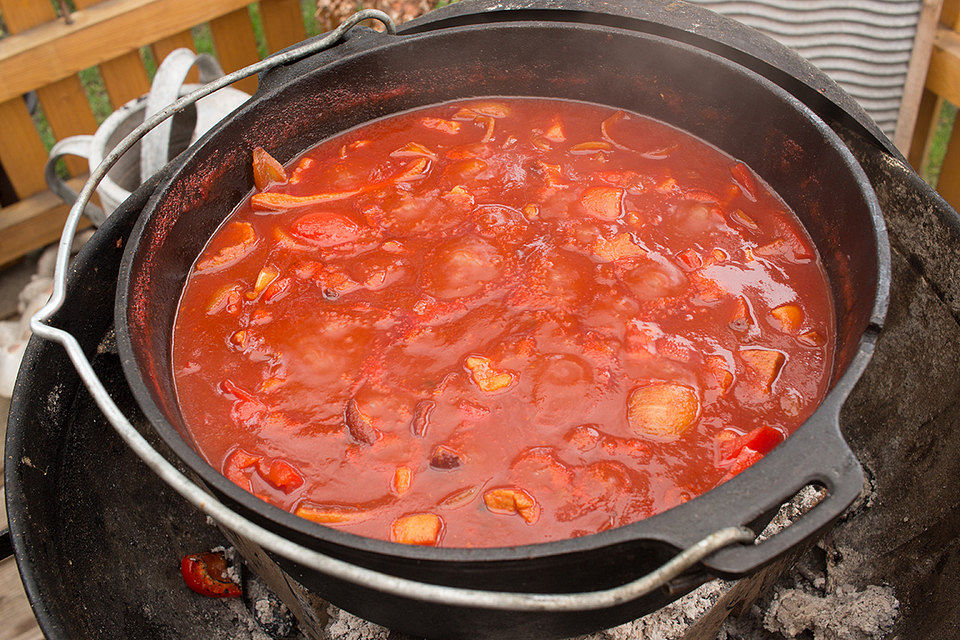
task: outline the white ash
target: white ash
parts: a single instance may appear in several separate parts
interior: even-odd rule
[[[388,629],[365,620],[347,612],[330,606],[331,620],[326,630],[332,640],[387,640],[390,634]]]
[[[778,589],[763,619],[766,630],[779,632],[787,638],[794,638],[807,631],[812,632],[814,640],[876,640],[891,630],[898,617],[899,601],[894,597],[892,588],[871,585],[860,591],[850,584],[843,584],[835,591],[822,596],[799,589]]]
[[[232,546],[221,546],[213,547],[210,551],[213,553],[223,553],[226,563],[226,574],[227,578],[238,585],[240,585],[242,580],[241,568],[242,558],[237,550]]]

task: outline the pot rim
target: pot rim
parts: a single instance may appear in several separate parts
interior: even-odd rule
[[[877,256],[877,283],[869,324],[859,341],[856,354],[810,417],[776,449],[738,476],[681,505],[642,520],[610,530],[577,538],[516,546],[479,548],[414,546],[357,535],[309,521],[263,501],[228,480],[183,439],[156,404],[142,377],[126,320],[134,258],[143,239],[148,220],[184,166],[238,114],[258,107],[249,102],[208,132],[172,164],[140,214],[125,247],[119,274],[115,311],[117,342],[125,375],[137,401],[153,427],[180,460],[210,488],[257,521],[282,530],[284,536],[293,535],[308,547],[320,548],[329,545],[384,557],[418,561],[480,563],[555,557],[643,541],[655,542],[681,548],[699,540],[699,530],[687,523],[696,522],[699,509],[735,495],[750,495],[749,488],[759,483],[765,473],[782,464],[811,437],[834,437],[846,449],[834,415],[856,382],[872,353],[872,346],[886,314],[889,290],[889,247],[880,207],[865,173],[838,135],[801,101],[765,77],[740,64],[701,47],[656,34],[593,24],[525,21],[520,26],[563,24],[566,28],[616,30],[694,52],[722,66],[735,68],[805,117],[838,153],[861,190],[869,209]],[[393,36],[379,36],[387,40],[376,41],[374,35],[364,35],[372,45],[336,58],[320,68],[328,69],[389,48],[397,42]],[[425,38],[483,29],[484,25],[467,25],[442,28],[399,38]],[[755,504],[747,504],[739,514],[740,524],[758,521],[766,513]],[[285,82],[255,97],[262,99],[274,98],[286,89]],[[498,25],[503,28],[515,26],[507,23]]]

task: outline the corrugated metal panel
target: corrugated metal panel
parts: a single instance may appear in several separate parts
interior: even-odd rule
[[[923,0],[689,0],[747,24],[792,48],[825,71],[858,101],[874,119],[883,131],[892,137],[895,127],[918,21]]]

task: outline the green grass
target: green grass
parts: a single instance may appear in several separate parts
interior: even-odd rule
[[[943,162],[952,131],[957,121],[958,107],[947,102],[944,102],[931,143],[929,155],[922,168],[921,175],[928,183],[934,186],[938,184]]]

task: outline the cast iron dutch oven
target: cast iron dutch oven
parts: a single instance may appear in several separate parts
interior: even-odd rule
[[[598,609],[558,613],[509,611],[435,604],[337,580],[279,558],[280,566],[310,590],[353,613],[398,630],[423,636],[449,638],[565,636],[611,626],[653,611],[693,587],[704,574],[739,576],[750,573],[825,528],[857,497],[862,485],[862,470],[839,433],[839,409],[870,357],[886,309],[889,263],[884,226],[876,199],[864,173],[835,133],[795,97],[741,65],[687,43],[608,22],[599,12],[571,12],[572,5],[552,3],[540,11],[473,13],[463,7],[454,20],[416,23],[394,36],[363,30],[331,50],[264,75],[257,95],[178,159],[145,208],[127,246],[121,267],[115,320],[124,370],[137,400],[156,429],[184,465],[224,502],[256,523],[295,542],[353,564],[397,576],[440,585],[515,592],[564,593],[597,590],[619,585],[655,569],[679,551],[723,527],[746,525],[758,531],[781,504],[810,482],[826,488],[828,497],[796,523],[761,544],[727,546],[678,581],[636,600]],[[171,333],[178,300],[190,267],[212,233],[252,187],[251,150],[260,145],[283,162],[336,133],[387,114],[458,98],[495,95],[556,97],[594,102],[643,113],[689,131],[750,165],[787,201],[809,231],[822,257],[835,301],[838,344],[830,392],[817,411],[788,440],[746,472],[702,496],[642,522],[577,539],[519,547],[482,549],[422,548],[355,536],[301,519],[261,501],[227,480],[196,453],[178,407],[171,367]]]

